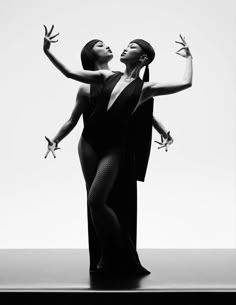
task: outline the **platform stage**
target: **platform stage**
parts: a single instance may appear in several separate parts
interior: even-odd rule
[[[172,294],[178,296],[188,293],[192,295],[199,296],[205,293],[217,293],[219,298],[219,292],[235,295],[236,289],[236,249],[139,249],[138,252],[142,263],[144,267],[151,271],[151,274],[143,277],[125,276],[114,276],[90,274],[88,269],[89,265],[88,253],[88,249],[0,249],[0,300],[3,295],[10,297],[14,291],[14,296],[25,294],[33,296],[37,294],[41,296],[51,293],[58,296],[61,300],[66,293],[67,297],[73,294],[79,298],[96,299],[97,302],[101,298],[117,300],[123,298],[121,302],[131,300],[144,298],[146,301],[150,298],[158,298]]]

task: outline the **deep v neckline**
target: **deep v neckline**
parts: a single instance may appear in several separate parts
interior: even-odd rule
[[[139,78],[136,78],[133,80],[127,85],[125,87],[117,96],[109,108],[108,107],[111,96],[114,89],[117,84],[120,80],[122,75],[124,74],[122,72],[121,74],[120,72],[119,77],[115,84],[112,88],[111,93],[110,91],[108,102],[106,106],[106,112],[108,112],[112,109],[110,108],[113,108],[116,103],[117,105],[117,100],[121,97],[124,92],[129,86],[130,85]]]

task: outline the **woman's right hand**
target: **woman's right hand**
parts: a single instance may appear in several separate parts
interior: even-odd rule
[[[53,28],[54,30],[54,26],[53,24],[49,32],[48,31],[47,27],[44,24],[45,31],[44,42],[43,47],[44,51],[46,51],[50,49],[51,43],[55,43],[59,40],[53,40],[55,37],[59,35],[59,33],[55,34],[56,35],[51,36],[52,34]]]
[[[48,149],[45,155],[45,157],[46,159],[50,151],[52,153],[54,158],[56,158],[56,156],[55,151],[59,149],[60,149],[57,145],[59,144],[51,140],[47,137],[45,136],[46,141],[47,139],[48,145]]]

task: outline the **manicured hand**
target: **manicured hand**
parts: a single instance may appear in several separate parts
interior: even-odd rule
[[[186,42],[185,37],[183,37],[180,33],[179,37],[180,36],[181,41],[174,41],[177,43],[183,46],[175,53],[181,56],[186,58],[190,56],[192,56],[190,51],[189,47]],[[178,53],[183,50],[184,50],[184,52]]]
[[[49,32],[47,28],[44,24],[45,31],[44,42],[43,47],[45,51],[50,49],[51,43],[55,43],[59,40],[52,40],[60,34],[58,33],[54,35],[52,35],[53,29],[54,29],[54,25],[53,24],[51,28]]]
[[[167,138],[165,140],[161,134],[161,142],[155,141],[153,141],[157,143],[161,146],[159,146],[158,149],[163,148],[165,148],[166,153],[167,152],[169,147],[174,141],[172,137],[170,135],[170,130],[167,134]]]
[[[45,135],[45,139],[46,139],[48,143],[48,147],[47,151],[45,155],[45,158],[47,158],[48,154],[51,152],[54,158],[56,158],[56,156],[55,151],[61,148],[57,147],[58,144],[55,142],[51,140],[47,137]]]

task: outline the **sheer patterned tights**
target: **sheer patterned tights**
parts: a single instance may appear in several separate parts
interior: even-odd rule
[[[78,149],[83,173],[86,183],[88,193],[87,202],[91,215],[96,233],[101,245],[102,249],[106,249],[110,248],[117,249],[121,249],[122,243],[120,224],[115,213],[107,204],[107,200],[118,175],[120,163],[120,152],[119,148],[113,148],[106,152],[102,157],[98,157],[92,146],[81,136]]]

